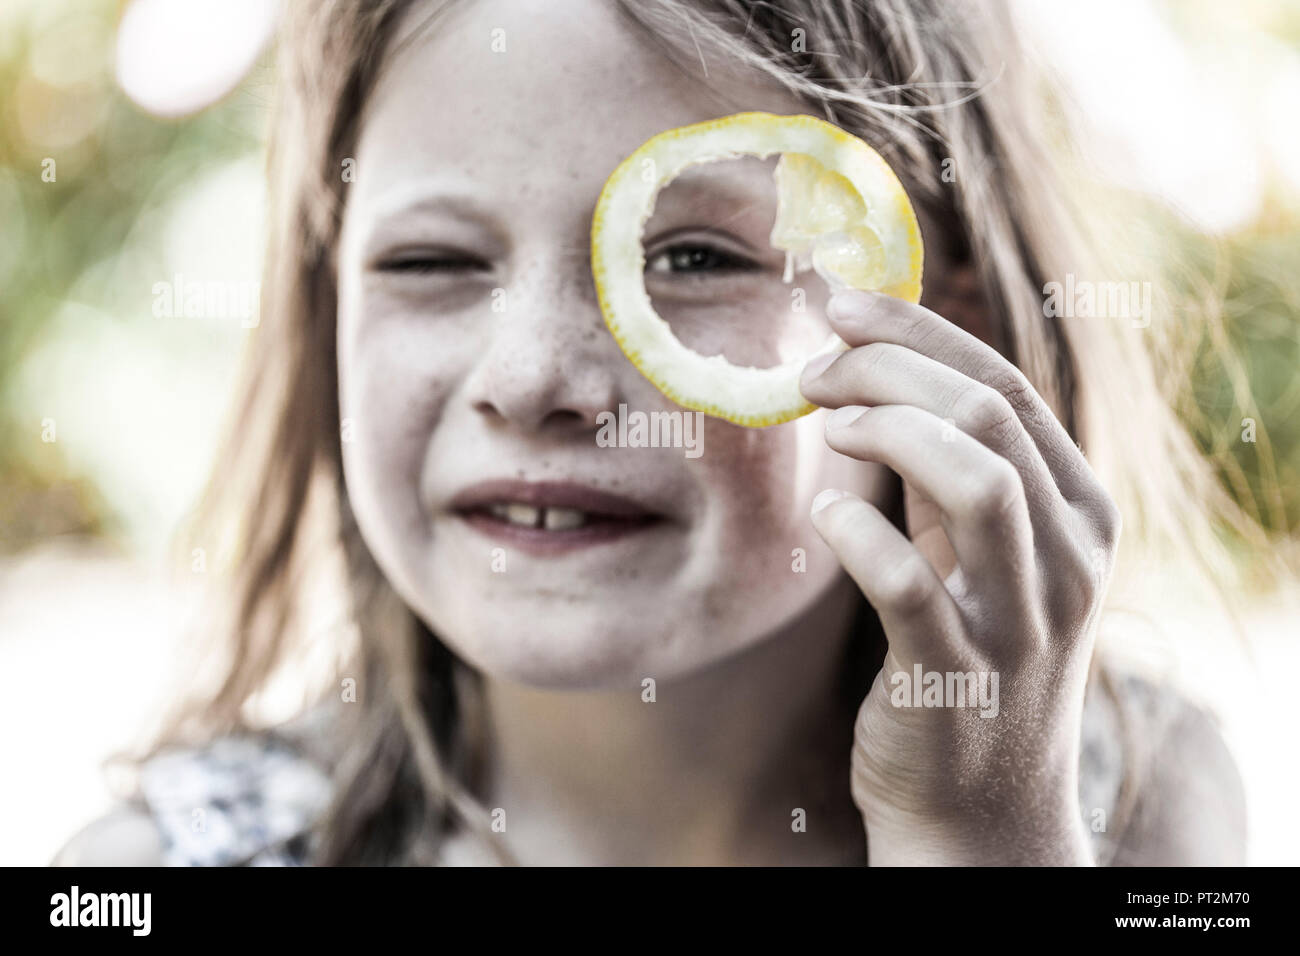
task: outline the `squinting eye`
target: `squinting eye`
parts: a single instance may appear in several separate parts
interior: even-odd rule
[[[376,267],[378,271],[391,273],[414,274],[451,273],[489,271],[491,266],[482,260],[474,257],[455,254],[428,253],[400,255],[379,262]]]
[[[657,253],[648,259],[646,269],[651,272],[678,274],[721,272],[752,271],[760,267],[750,260],[705,244],[679,244]]]

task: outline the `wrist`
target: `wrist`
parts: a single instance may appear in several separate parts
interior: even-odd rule
[[[1081,816],[1076,812],[1046,816],[1004,815],[996,820],[942,821],[917,818],[866,822],[869,866],[1096,866],[1089,837]]]

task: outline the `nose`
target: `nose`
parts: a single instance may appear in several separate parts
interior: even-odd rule
[[[503,289],[494,301],[488,347],[478,360],[468,383],[468,395],[476,411],[496,424],[507,424],[525,432],[578,433],[596,429],[599,412],[617,409],[619,399],[618,373],[625,360],[603,322],[589,271],[577,276],[572,262],[566,266],[536,267]]]

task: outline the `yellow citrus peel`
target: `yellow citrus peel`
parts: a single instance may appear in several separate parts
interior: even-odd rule
[[[805,356],[767,369],[734,365],[719,355],[703,356],[685,347],[654,309],[644,284],[645,257],[641,234],[660,190],[690,165],[745,156],[765,157],[781,153],[776,169],[777,214],[770,239],[772,246],[787,252],[787,282],[795,269],[813,268],[834,290],[846,288],[873,290],[913,302],[920,301],[923,243],[912,205],[896,175],[878,153],[860,139],[831,124],[811,116],[746,112],[665,131],[649,139],[614,170],[602,190],[592,222],[591,249],[595,285],[606,324],[626,356],[644,376],[676,403],[744,426],[761,427],[789,421],[815,410],[798,389]],[[820,352],[848,347],[833,334]]]

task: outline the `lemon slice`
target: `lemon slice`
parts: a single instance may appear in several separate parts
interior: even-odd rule
[[[895,174],[874,149],[842,129],[811,116],[746,112],[666,131],[649,139],[617,167],[605,184],[594,213],[591,236],[592,269],[602,313],[615,340],[639,371],[676,403],[744,426],[761,427],[789,421],[815,410],[797,387],[806,356],[767,369],[733,365],[720,355],[703,356],[685,347],[656,313],[644,285],[645,256],[640,236],[660,190],[690,165],[745,156],[782,155],[776,169],[777,212],[770,242],[787,253],[786,282],[799,269],[813,268],[833,289],[877,290],[915,303],[920,299],[923,246],[912,204]],[[848,347],[833,334],[820,351]]]

